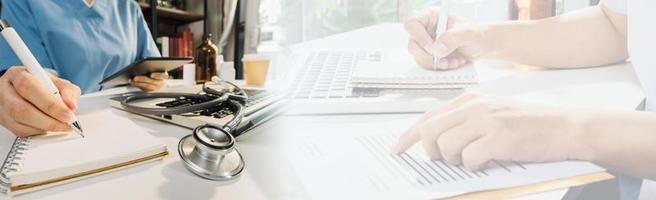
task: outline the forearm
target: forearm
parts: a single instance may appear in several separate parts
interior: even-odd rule
[[[578,117],[581,127],[581,131],[572,139],[575,143],[570,158],[591,161],[601,165],[630,175],[656,180],[656,114],[644,112],[591,112],[582,114]]]
[[[485,52],[482,57],[486,58],[501,59],[520,64],[557,68],[573,68],[599,66],[627,60],[628,56],[626,37],[616,29],[616,25],[611,21],[602,7],[593,7],[560,16],[534,21],[515,21],[495,23],[487,25],[483,28],[483,41]]]

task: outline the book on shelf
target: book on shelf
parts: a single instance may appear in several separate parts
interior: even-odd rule
[[[167,36],[159,37],[157,39],[158,46],[160,47],[160,51],[163,57],[193,57],[194,49],[193,34],[194,33],[188,30],[171,36]]]

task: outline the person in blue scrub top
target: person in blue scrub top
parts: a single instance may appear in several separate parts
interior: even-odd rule
[[[68,131],[80,94],[97,91],[101,88],[98,83],[104,78],[137,60],[148,57],[159,57],[160,55],[138,5],[134,0],[2,0],[2,18],[8,21],[15,29],[40,63],[51,72],[51,78],[62,94],[64,103],[56,99],[29,74],[3,38],[0,38],[0,119],[0,125],[21,137],[52,131]],[[149,76],[137,76],[130,79],[130,84],[146,91],[152,91],[160,89],[168,77],[167,73],[154,73]]]

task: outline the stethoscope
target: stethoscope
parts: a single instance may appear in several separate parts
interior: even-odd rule
[[[188,113],[208,109],[217,106],[227,106],[233,114],[233,118],[222,127],[218,127],[211,125],[203,125],[195,128],[191,134],[183,137],[179,142],[178,147],[178,152],[186,168],[200,177],[212,180],[224,181],[231,180],[239,176],[243,170],[245,165],[243,158],[236,148],[236,141],[232,133],[237,129],[244,115],[244,111],[243,106],[248,98],[244,90],[229,82],[220,80],[218,77],[213,77],[211,82],[203,84],[203,93],[198,94],[180,93],[137,93],[126,96],[121,103],[127,111],[155,115],[167,115]],[[207,100],[206,102],[185,106],[169,108],[144,107],[130,103],[139,100],[144,100],[160,98],[182,98],[195,98]],[[221,89],[215,89],[212,84],[221,86]]]
[[[244,161],[240,153],[235,147],[236,143],[234,138],[225,127],[221,128],[210,125],[203,125],[194,129],[192,134],[186,136],[181,139],[178,145],[178,152],[188,170],[199,176],[207,179],[223,181],[230,180],[239,176],[243,170],[245,165]]]

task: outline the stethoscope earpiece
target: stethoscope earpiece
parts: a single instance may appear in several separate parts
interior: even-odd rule
[[[231,180],[239,176],[243,170],[245,165],[244,161],[241,155],[235,147],[236,143],[234,137],[224,129],[210,125],[203,125],[194,129],[192,134],[186,136],[181,139],[178,145],[178,151],[186,167],[192,172],[197,175],[207,179],[221,181]]]

